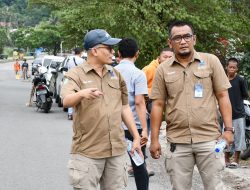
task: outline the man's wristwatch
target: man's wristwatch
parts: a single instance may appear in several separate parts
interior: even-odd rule
[[[226,127],[225,126],[224,131],[231,131],[234,135],[234,128],[232,127]]]

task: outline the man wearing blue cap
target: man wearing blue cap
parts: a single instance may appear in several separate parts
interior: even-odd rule
[[[74,132],[71,152],[72,156],[68,164],[71,185],[77,190],[83,189],[92,190],[96,190],[99,183],[101,190],[116,190],[123,189],[127,182],[126,165],[126,145],[124,137],[124,130],[120,127],[122,120],[125,123],[134,139],[132,152],[136,150],[142,155],[140,144],[140,137],[138,133],[133,119],[133,115],[128,104],[128,94],[125,81],[121,76],[119,72],[107,64],[112,64],[112,58],[114,53],[113,46],[120,42],[120,39],[112,38],[105,30],[97,29],[88,32],[84,39],[84,46],[87,51],[88,55],[87,61],[79,66],[72,69],[66,74],[61,94],[63,101],[63,105],[67,107],[74,107],[75,113],[73,120],[73,132]]]

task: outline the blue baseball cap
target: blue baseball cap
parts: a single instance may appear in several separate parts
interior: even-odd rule
[[[87,51],[88,50],[99,44],[102,44],[110,46],[118,44],[121,40],[122,39],[116,38],[112,38],[105,30],[101,29],[94,29],[96,30],[92,30],[87,33],[84,38],[84,47]]]

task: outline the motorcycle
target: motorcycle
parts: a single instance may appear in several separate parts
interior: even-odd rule
[[[247,146],[246,150],[242,151],[241,155],[241,159],[246,160],[250,157],[250,102],[248,100],[244,100],[244,105],[246,117],[245,120],[246,118],[245,134],[246,148]]]
[[[248,100],[244,100],[245,117],[246,124],[245,127],[245,136],[246,148],[247,146],[246,150],[242,151],[240,156],[242,160],[247,160],[250,156],[250,102]],[[220,130],[222,133],[223,129],[223,122],[220,112],[218,112],[218,121],[220,125]],[[232,151],[234,150],[230,150],[233,152],[230,152],[230,156],[232,156],[234,152]]]
[[[39,73],[41,74],[37,74],[33,80],[33,81],[35,88],[35,93],[36,99],[35,103],[37,107],[37,110],[42,109],[43,109],[45,113],[48,113],[50,110],[53,102],[52,99],[53,93],[51,92],[46,84],[46,80],[44,74],[45,73]]]

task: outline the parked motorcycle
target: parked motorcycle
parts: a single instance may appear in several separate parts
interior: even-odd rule
[[[242,151],[241,155],[241,159],[245,160],[249,158],[250,156],[250,102],[248,100],[244,100],[244,105],[246,116],[246,121],[245,134],[245,138],[247,149],[243,151]]]
[[[48,113],[50,110],[53,102],[52,99],[53,93],[49,91],[49,89],[47,85],[46,84],[46,80],[44,74],[45,73],[40,73],[38,74],[37,74],[33,80],[33,81],[35,88],[35,93],[36,99],[35,103],[37,107],[38,111],[39,109],[43,109],[45,113]]]
[[[244,100],[245,116],[246,114],[245,120],[246,118],[245,134],[246,148],[247,146],[246,150],[242,151],[240,156],[242,160],[247,160],[250,156],[250,102],[248,100]],[[218,120],[220,124],[221,130],[222,132],[223,130],[223,121],[220,113],[218,111],[218,118],[219,118]],[[232,156],[234,152],[232,152],[231,151],[230,156]]]

